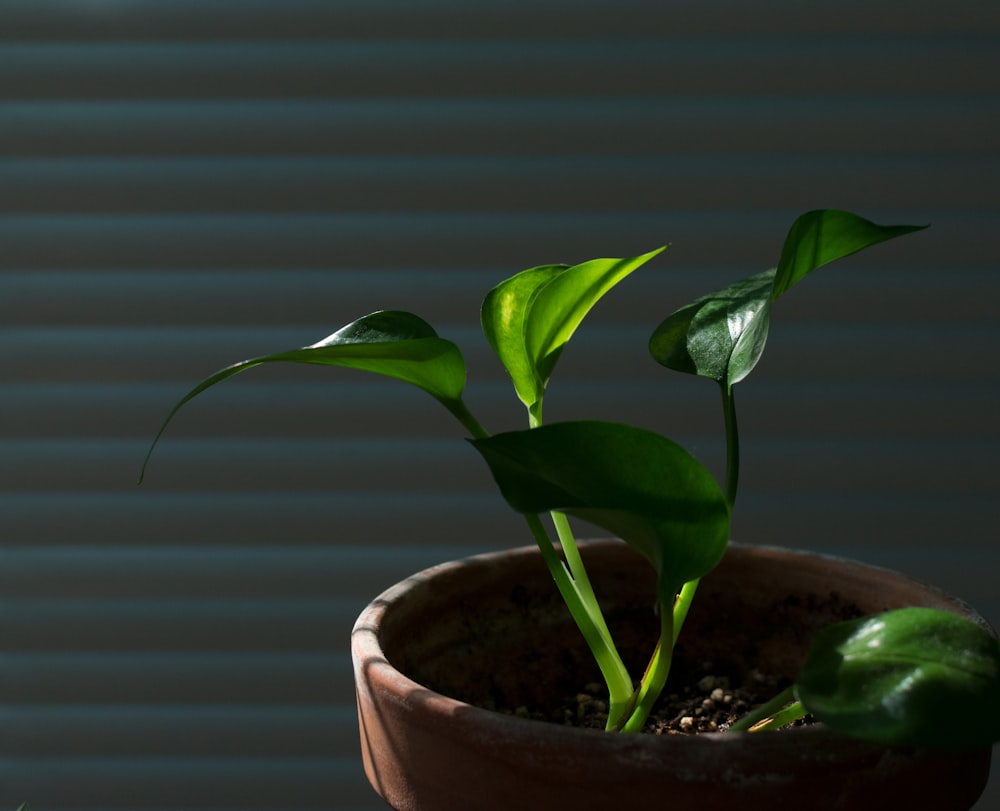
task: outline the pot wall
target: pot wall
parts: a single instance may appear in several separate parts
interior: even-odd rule
[[[357,621],[352,640],[363,758],[370,783],[396,810],[597,808],[650,803],[684,811],[739,803],[740,808],[878,809],[908,807],[961,811],[972,807],[987,781],[990,752],[936,754],[884,748],[839,737],[818,725],[768,734],[615,735],[522,719],[486,710],[480,706],[537,706],[600,678],[536,550],[527,548],[437,566],[396,585],[371,604]],[[678,663],[712,661],[717,671],[740,673],[753,666],[792,679],[816,629],[840,619],[913,604],[971,613],[966,605],[900,575],[847,561],[777,549],[732,545],[722,563],[702,583],[676,652]],[[640,671],[655,642],[651,573],[646,563],[618,541],[587,543],[583,555],[621,651],[634,650],[633,672]]]

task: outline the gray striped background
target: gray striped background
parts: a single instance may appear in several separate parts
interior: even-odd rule
[[[521,426],[521,412],[477,328],[478,302],[494,282],[532,264],[638,254],[669,241],[673,247],[602,302],[559,363],[546,416],[624,419],[676,436],[717,471],[723,462],[715,387],[665,372],[645,357],[645,340],[660,318],[693,297],[775,263],[787,225],[807,208],[844,207],[883,223],[932,223],[930,230],[873,249],[818,274],[777,304],[769,349],[755,375],[738,390],[744,436],[744,480],[733,533],[742,540],[835,552],[894,567],[958,593],[1000,623],[996,521],[999,437],[997,190],[1000,186],[1000,5],[982,0],[811,3],[405,0],[6,0],[0,3],[0,807],[28,800],[36,811],[381,808],[360,773],[347,641],[361,606],[396,579],[444,558],[529,542],[448,416],[423,394],[383,380],[327,369],[259,368],[192,403],[169,431],[141,488],[134,483],[149,441],[172,402],[203,375],[238,358],[310,343],[375,308],[413,309],[463,346],[470,369],[468,403],[491,431]],[[979,811],[1000,803],[997,778]]]

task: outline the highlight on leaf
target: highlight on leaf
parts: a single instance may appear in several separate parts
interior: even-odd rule
[[[746,378],[757,364],[764,350],[771,317],[771,303],[812,271],[870,246],[927,227],[905,225],[881,226],[849,212],[834,210],[815,210],[802,215],[795,220],[786,237],[777,267],[741,280],[703,297],[671,314],[654,330],[649,343],[650,354],[658,363],[673,370],[710,378],[726,386],[732,386]]]
[[[796,697],[815,718],[835,730],[881,743],[944,749],[971,749],[988,746],[1000,739],[1000,703],[995,692],[1000,681],[1000,643],[988,630],[967,618],[945,611],[917,606],[836,624],[818,632],[794,688]]]
[[[777,268],[772,295],[773,301],[812,271],[838,259],[851,255],[873,245],[907,234],[924,229],[929,226],[898,225],[882,226],[847,211],[827,209],[807,212],[796,219],[788,232]]]
[[[178,401],[160,427],[145,458],[140,475],[140,483],[153,450],[169,424],[184,405],[206,390],[238,374],[265,363],[283,362],[345,367],[367,371],[404,381],[423,389],[462,419],[461,399],[466,377],[465,364],[458,347],[450,341],[440,338],[428,323],[414,314],[401,311],[378,311],[354,321],[322,340],[309,346],[248,359],[228,366],[205,378]]]
[[[511,378],[519,398],[529,410],[539,408],[547,382],[563,349],[587,314],[606,292],[638,268],[665,250],[665,246],[637,257],[621,259],[595,259],[576,265],[545,265],[527,269],[500,283],[487,294],[481,309],[481,322],[484,334]]]

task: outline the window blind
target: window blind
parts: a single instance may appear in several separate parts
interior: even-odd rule
[[[775,264],[787,226],[802,210],[843,207],[882,223],[931,223],[932,228],[825,269],[778,304],[767,355],[739,394],[745,458],[735,537],[844,554],[900,569],[957,593],[1000,622],[995,519],[1000,392],[996,223],[1000,177],[1000,14],[995,3],[957,0],[946,6],[886,0],[836,4],[701,2],[285,0],[8,0],[0,8],[0,806],[62,811],[89,809],[372,809],[382,807],[360,771],[348,648],[350,627],[364,604],[397,579],[442,559],[530,542],[445,413],[420,391],[342,370],[261,367],[203,396],[177,417],[138,488],[138,467],[168,407],[202,376],[237,359],[314,342],[350,320],[381,307],[414,310],[463,347],[470,370],[468,403],[491,431],[521,426],[520,409],[477,328],[479,302],[491,285],[526,266],[672,248],[601,302],[560,362],[547,403],[549,420],[588,417],[631,421],[676,437],[718,471],[722,463],[721,418],[712,384],[675,377],[645,358],[645,340],[661,318],[693,297]],[[996,780],[980,807],[998,800]]]

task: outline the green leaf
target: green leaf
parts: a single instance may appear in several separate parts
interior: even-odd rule
[[[668,606],[683,583],[703,576],[719,562],[728,542],[729,508],[713,476],[681,446],[653,432],[621,424],[589,421],[556,423],[525,431],[511,432],[473,441],[474,447],[482,454],[508,503],[520,513],[535,514],[554,510],[569,513],[614,533],[650,561],[658,573],[661,593]]]
[[[905,608],[871,617],[839,623],[822,630],[816,637],[795,687],[797,697],[811,714],[831,728],[853,736],[893,745],[909,745],[945,749],[985,748],[1000,739],[1000,644],[986,629],[961,616],[930,608]]]
[[[649,349],[654,359],[662,365],[677,371],[701,376],[732,385],[746,377],[759,360],[765,346],[770,319],[771,293],[775,271],[771,269],[739,281],[721,290],[703,297],[672,314],[657,327],[650,339]]]
[[[546,265],[528,269],[502,282],[490,291],[482,306],[481,321],[484,334],[511,377],[519,398],[531,410],[542,400],[547,382],[564,347],[586,315],[607,291],[636,269],[663,251],[663,247],[638,257],[622,259],[596,259],[575,266]]]
[[[926,228],[927,226],[898,225],[894,226],[880,226],[849,212],[836,210],[814,210],[798,217],[789,230],[782,251],[775,279],[772,300],[776,299],[812,271],[837,259],[848,256],[874,244]]]
[[[306,347],[245,360],[227,367],[206,378],[186,394],[171,410],[154,439],[143,466],[143,472],[156,444],[173,418],[184,405],[207,389],[235,375],[265,363],[284,362],[338,366],[369,371],[410,383],[426,391],[453,411],[457,410],[465,384],[466,370],[460,351],[452,342],[439,338],[432,327],[416,315],[399,311],[380,311],[358,319],[317,343]]]
[[[658,326],[651,337],[649,347],[654,359],[667,368],[712,379],[726,386],[733,386],[749,375],[762,355],[768,334],[772,302],[813,270],[874,244],[921,229],[927,226],[880,226],[848,212],[833,210],[816,210],[796,218],[786,237],[778,267],[749,277],[703,297],[673,313]]]
[[[569,265],[545,265],[525,270],[499,284],[487,294],[481,309],[481,322],[484,334],[511,378],[518,396],[525,405],[530,407],[540,398],[545,386],[535,361],[530,355],[525,341],[526,325],[531,308],[531,303],[541,289],[556,277],[569,269]]]

